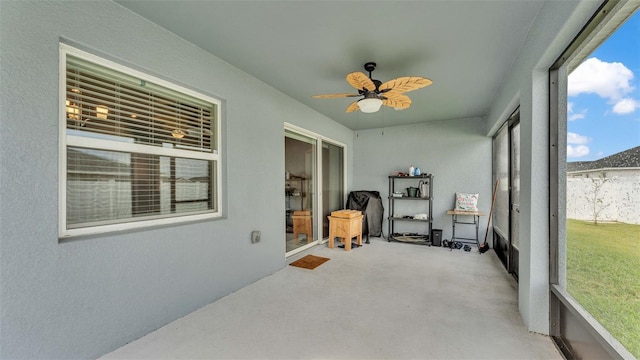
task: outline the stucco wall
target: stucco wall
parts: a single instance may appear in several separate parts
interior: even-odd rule
[[[352,157],[353,132],[306,107],[226,63],[110,1],[0,1],[0,14],[0,200],[0,358],[64,359],[95,358],[242,287],[279,270],[285,265],[284,218],[284,121],[347,144],[347,154]],[[80,238],[62,243],[58,241],[58,105],[59,44],[61,40],[84,50],[223,100],[223,219]],[[262,230],[262,242],[250,244],[251,230]],[[350,157],[347,166],[349,180],[352,176]]]
[[[384,234],[388,234],[386,217],[388,216],[388,177],[394,171],[407,171],[411,164],[420,168],[423,173],[430,173],[434,175],[433,188],[433,228],[443,230],[443,239],[450,239],[452,231],[451,216],[445,213],[454,207],[454,197],[456,192],[479,193],[479,209],[488,214],[490,209],[492,188],[491,181],[491,138],[484,135],[485,121],[481,118],[472,118],[422,124],[356,131],[354,142],[354,169],[355,177],[353,186],[354,190],[375,190],[381,193],[385,210],[383,225]],[[397,213],[405,215],[413,215],[426,212],[427,202],[398,202]],[[394,230],[401,232],[425,232],[423,224],[399,223]],[[458,226],[456,236],[472,237],[476,234],[473,226]],[[486,216],[481,219],[479,238],[483,241],[488,217]],[[418,181],[403,180],[399,185],[417,187]]]
[[[594,221],[594,205],[598,221],[612,221],[633,224],[640,224],[640,208],[639,204],[640,198],[640,175],[632,176],[625,174],[617,174],[612,171],[607,173],[607,180],[603,182],[602,179],[597,178],[571,177],[567,179],[567,218],[589,221]],[[600,188],[597,194],[595,193],[598,186]]]

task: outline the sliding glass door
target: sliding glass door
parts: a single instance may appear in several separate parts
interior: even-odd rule
[[[493,224],[493,248],[507,270],[517,278],[519,267],[519,217],[520,211],[519,207],[520,189],[520,134],[519,111],[517,110],[493,138],[493,180],[498,184],[492,220]]]
[[[314,209],[315,193],[314,189],[316,176],[316,153],[317,141],[313,138],[287,130],[285,134],[285,221],[286,231],[285,235],[286,251],[287,253],[314,242]]]
[[[509,269],[509,219],[510,215],[509,206],[509,141],[508,126],[506,123],[493,138],[493,182],[497,183],[496,196],[492,218],[493,228],[493,247],[496,254],[506,268]]]
[[[290,126],[285,131],[285,245],[285,250],[288,257],[328,237],[329,225],[327,216],[333,211],[344,208],[345,198],[345,149],[344,145],[307,131]]]
[[[510,136],[510,176],[509,180],[510,196],[510,240],[509,263],[509,272],[513,274],[517,279],[519,275],[519,248],[520,250],[519,233],[520,229],[519,225],[520,215],[520,133],[519,112],[512,120],[509,130]]]
[[[322,238],[328,238],[329,234],[329,226],[328,217],[332,211],[343,209],[345,204],[344,193],[344,147],[323,141],[322,144],[322,204],[323,212],[322,221]]]

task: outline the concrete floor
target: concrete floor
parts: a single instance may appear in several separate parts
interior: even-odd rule
[[[481,255],[476,251],[468,252],[385,241],[381,238],[371,238],[371,243],[347,252],[339,248],[329,249],[321,245],[312,249],[310,253],[332,259],[312,271],[290,266],[200,309],[100,358],[102,359],[520,359],[562,359],[549,337],[527,332],[517,309],[517,283],[503,269],[493,251]]]

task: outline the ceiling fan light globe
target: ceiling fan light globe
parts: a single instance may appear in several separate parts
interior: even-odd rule
[[[363,113],[372,113],[377,112],[380,108],[383,102],[380,99],[376,98],[365,98],[358,101],[358,105],[360,109]]]
[[[186,132],[182,130],[178,129],[174,129],[171,134],[174,138],[181,139],[186,135]]]

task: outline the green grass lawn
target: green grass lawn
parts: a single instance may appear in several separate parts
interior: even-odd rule
[[[640,225],[634,225],[615,223],[600,223],[596,225],[590,222],[567,220],[567,289],[574,298],[636,357],[640,359]]]

